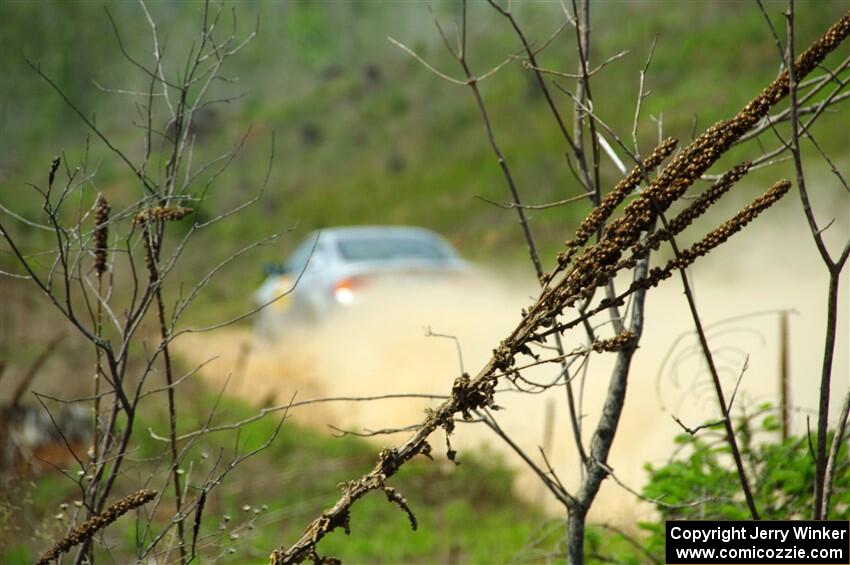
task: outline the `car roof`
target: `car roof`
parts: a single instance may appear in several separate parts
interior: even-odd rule
[[[321,233],[323,237],[331,236],[335,238],[344,239],[348,237],[379,236],[423,236],[443,240],[442,236],[431,230],[425,228],[410,226],[386,225],[361,225],[359,226],[343,226],[316,230],[311,236],[316,233]]]

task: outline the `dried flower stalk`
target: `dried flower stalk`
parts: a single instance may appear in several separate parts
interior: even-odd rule
[[[107,269],[107,263],[108,225],[110,209],[108,202],[104,196],[100,194],[97,199],[95,206],[95,227],[94,231],[95,251],[95,257],[94,268],[98,278],[101,278]]]
[[[668,221],[666,227],[660,228],[646,237],[644,241],[635,244],[632,248],[632,254],[630,258],[619,263],[617,269],[634,267],[637,260],[645,256],[650,249],[657,250],[661,241],[666,241],[682,232],[695,220],[703,214],[706,210],[720,199],[737,182],[747,173],[751,165],[751,161],[746,161],[726,173],[708,189],[702,193],[687,207],[672,219]]]
[[[630,331],[624,331],[611,338],[595,341],[592,345],[592,350],[599,353],[604,352],[613,352],[618,351],[629,345],[634,341],[636,337],[634,333]]]
[[[683,251],[680,258],[674,260],[677,268],[683,268],[693,263],[697,258],[702,257],[723,243],[753,220],[762,212],[771,206],[787,193],[791,185],[790,181],[782,180],[773,185],[766,193],[755,200],[732,218],[725,222],[687,250]]]
[[[598,229],[611,215],[614,211],[639,184],[643,180],[646,173],[655,169],[675,150],[679,140],[672,138],[668,138],[657,147],[643,162],[641,166],[635,166],[629,174],[617,184],[589,214],[580,225],[573,240],[566,242],[567,250],[558,255],[558,264],[563,267],[568,264],[575,250],[582,247]]]
[[[315,555],[315,546],[329,532],[348,522],[350,508],[360,498],[372,490],[383,488],[386,480],[411,458],[430,449],[427,439],[438,427],[451,428],[454,415],[492,406],[495,383],[500,375],[510,371],[516,355],[526,349],[540,327],[550,327],[557,315],[580,298],[590,296],[596,286],[605,284],[616,271],[618,262],[624,253],[638,242],[641,233],[650,229],[657,218],[738,140],[789,92],[789,75],[787,69],[732,119],[718,122],[695,140],[670,162],[642,194],[625,208],[622,216],[611,223],[604,238],[589,248],[578,258],[570,271],[545,290],[523,317],[520,323],[494,351],[490,359],[474,378],[467,377],[461,382],[456,381],[451,397],[434,410],[430,411],[413,436],[397,448],[383,450],[374,468],[358,480],[345,483],[340,499],[309,525],[298,541],[288,548],[277,548],[270,556],[271,565],[300,562]],[[780,181],[764,195],[709,234],[662,269],[656,268],[648,277],[632,284],[638,288],[649,288],[668,276],[672,270],[686,266],[724,242],[784,195],[790,186],[789,181]],[[850,34],[850,11],[796,60],[796,75],[801,78],[810,72]],[[562,268],[560,264],[546,280],[550,282]]]
[[[135,493],[121,499],[99,514],[95,515],[73,530],[64,538],[56,543],[47,551],[40,556],[37,565],[47,565],[52,561],[57,560],[62,553],[66,553],[73,547],[91,539],[96,533],[112,523],[122,515],[149,502],[157,496],[157,492],[149,490],[140,490]]]
[[[663,267],[656,267],[652,269],[647,277],[633,283],[632,288],[648,288],[656,286],[661,281],[669,277],[675,270],[688,267],[695,262],[697,258],[704,256],[724,242],[751,222],[762,212],[778,201],[790,189],[791,183],[785,179],[773,185],[767,192],[755,200],[749,205],[689,248],[680,252],[680,256],[671,260]]]
[[[134,218],[133,223],[138,225],[151,221],[177,221],[185,217],[193,211],[193,209],[184,207],[174,206],[158,206],[140,211]]]

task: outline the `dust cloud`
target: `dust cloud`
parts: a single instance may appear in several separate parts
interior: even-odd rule
[[[427,331],[455,336],[461,346],[463,369],[473,375],[519,319],[521,309],[531,303],[537,289],[532,277],[508,277],[485,271],[462,284],[381,290],[380,297],[343,311],[319,327],[272,343],[258,342],[248,330],[232,330],[210,335],[189,335],[176,344],[186,360],[196,364],[217,356],[200,373],[218,387],[229,377],[227,391],[257,404],[286,402],[296,393],[299,400],[322,397],[373,396],[397,393],[447,394],[461,369],[454,339],[426,335]],[[791,395],[794,432],[804,432],[806,415],[815,413],[820,378],[826,301],[826,274],[798,210],[786,204],[771,221],[758,222],[690,269],[698,306],[720,366],[727,392],[733,389],[746,359],[749,363],[735,401],[737,408],[767,401],[778,403],[779,311],[789,309]],[[645,480],[644,462],[661,463],[670,455],[673,437],[680,431],[671,414],[692,427],[717,416],[716,404],[692,330],[692,323],[679,282],[673,277],[647,295],[645,334],[634,358],[625,408],[609,462],[620,481],[639,491]],[[563,386],[541,394],[499,393],[497,403],[505,409],[496,413],[502,427],[536,460],[540,460],[538,446],[547,443],[549,458],[567,488],[578,485],[579,467],[567,416]],[[439,401],[412,398],[315,404],[292,411],[295,420],[334,433],[328,426],[357,431],[401,428],[421,421],[424,409]],[[558,511],[536,480],[504,443],[480,424],[460,425],[451,441],[462,459],[464,450],[488,444],[519,470],[516,492]],[[629,526],[651,514],[651,509],[610,480],[605,482],[590,517]],[[607,387],[613,355],[592,356],[584,379],[582,419],[586,444],[596,424]],[[834,364],[831,421],[835,422],[840,403],[848,387],[848,332],[846,315],[841,317]],[[551,380],[558,370],[552,365],[529,371],[529,379]],[[564,336],[567,350],[584,345],[582,330]],[[848,235],[847,217],[837,219],[834,240]],[[394,445],[404,438],[383,435],[372,438],[380,445]],[[840,296],[841,313],[847,314],[847,275]],[[431,443],[438,452],[443,440],[438,431]],[[545,439],[547,425],[552,438]]]

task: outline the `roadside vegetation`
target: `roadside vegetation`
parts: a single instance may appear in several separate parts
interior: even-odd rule
[[[460,466],[444,459],[436,464],[426,460],[412,465],[398,477],[397,485],[416,512],[420,530],[411,537],[409,521],[377,493],[366,499],[352,515],[353,535],[348,537],[341,531],[328,538],[322,547],[350,563],[508,562],[532,541],[544,515],[512,491],[513,473],[496,453],[485,450],[462,454]],[[218,555],[223,563],[267,563],[269,550],[289,528],[298,528],[309,517],[334,500],[338,493],[334,485],[372,466],[375,444],[353,437],[337,438],[332,430],[317,431],[287,420],[270,447],[245,461],[207,500],[205,513],[215,518],[205,519],[198,543],[205,556]],[[32,563],[43,548],[62,535],[80,494],[74,484],[45,465],[37,475],[21,479],[5,488],[0,513],[0,562],[11,565]],[[153,438],[167,435],[167,413],[161,406],[149,405],[141,419],[140,428],[151,431],[143,435],[117,491],[122,495],[134,491],[140,481],[152,488],[168,479],[159,457],[167,451],[167,443]],[[227,433],[204,436],[186,457],[184,471],[197,476],[206,475],[217,460],[256,449],[273,434],[279,421],[272,416],[243,427],[237,437]],[[221,397],[199,382],[186,385],[186,397],[195,401],[182,407],[179,429],[187,431],[249,418],[257,409],[237,400]],[[137,533],[135,520],[127,519],[106,533],[106,543],[112,548],[99,556],[120,563],[131,561]],[[215,420],[207,422],[209,408],[217,406]],[[170,519],[170,513],[163,512],[161,520]]]
[[[150,207],[122,218],[144,234],[132,251],[144,256],[149,272],[148,291],[159,303],[159,320],[140,324],[139,339],[126,348],[139,358],[125,366],[128,387],[153,348],[144,376],[164,350],[169,389],[173,382],[167,344],[178,323],[166,328],[162,305],[183,298],[182,275],[196,275],[270,232],[285,232],[282,238],[234,260],[199,295],[181,322],[208,325],[244,312],[262,275],[262,263],[279,260],[309,230],[341,224],[416,224],[441,232],[472,260],[514,266],[527,251],[508,201],[502,176],[468,92],[438,79],[386,39],[387,30],[448,75],[454,67],[426,13],[390,2],[335,4],[288,2],[240,6],[233,25],[240,35],[259,34],[222,80],[229,92],[244,88],[231,102],[199,110],[189,133],[198,142],[190,161],[210,161],[225,143],[238,147],[231,165],[213,178],[220,188],[193,209],[159,206],[159,212],[192,214],[193,228],[170,223],[167,233],[177,239],[218,214],[259,196],[261,201],[198,235],[170,277],[182,281],[161,292],[154,257],[174,250],[150,234],[172,219],[153,215]],[[258,407],[219,393],[197,379],[186,378],[176,402],[139,403],[132,445],[110,498],[131,494],[142,486],[164,492],[176,484],[176,510],[160,505],[142,508],[143,520],[124,519],[79,552],[120,563],[131,559],[180,515],[180,479],[202,520],[179,516],[180,536],[222,563],[267,563],[270,550],[293,537],[375,465],[376,442],[303,426],[278,413],[223,433],[202,433],[176,460],[176,435],[250,418]],[[50,76],[69,99],[132,157],[141,154],[139,115],[128,119],[126,91],[144,92],[146,82],[130,78],[126,56],[142,56],[152,48],[134,4],[116,4],[107,16],[98,4],[0,4],[0,17],[9,27],[0,34],[0,122],[9,142],[0,153],[0,205],[24,217],[36,217],[51,206],[29,196],[28,182],[46,177],[50,155],[61,154],[62,167],[86,159],[97,173],[91,187],[118,210],[137,202],[139,190],[35,69]],[[492,449],[434,454],[428,445],[385,486],[367,495],[319,545],[320,553],[355,563],[461,563],[546,562],[566,554],[563,520],[556,521],[514,485],[515,471]],[[634,2],[615,7],[600,3],[592,60],[612,60],[594,82],[594,105],[612,112],[602,118],[616,130],[630,130],[638,88],[636,70],[655,44],[650,96],[642,111],[685,145],[710,124],[732,115],[777,74],[777,53],[758,14],[743,19],[736,3],[708,2],[700,16],[656,2]],[[709,433],[681,435],[667,464],[646,467],[649,479],[642,496],[657,503],[658,520],[627,531],[604,524],[589,524],[585,536],[588,562],[638,563],[662,559],[663,519],[700,516],[675,505],[692,503],[695,489],[706,488],[716,500],[698,510],[730,518],[747,518],[728,444]],[[498,79],[480,84],[526,203],[534,205],[579,195],[580,191],[563,159],[564,146],[538,90],[518,60],[510,60]],[[0,496],[0,562],[32,563],[50,542],[66,536],[86,479],[62,475],[72,461],[34,465],[6,483]],[[90,382],[66,384],[72,378],[93,373],[92,360],[76,353],[100,340],[101,310],[92,342],[52,332],[59,317],[46,313],[47,300],[14,299],[0,307],[0,370],[72,394],[86,395]],[[756,480],[755,501],[767,518],[807,512],[815,468],[806,437],[775,438],[778,426],[769,406],[735,423],[744,465]],[[581,204],[532,211],[530,217],[548,273],[565,241],[591,207]],[[485,10],[471,25],[470,61],[478,70],[492,67],[520,49],[512,35],[492,32],[499,15]],[[197,28],[199,3],[152,5],[169,51],[188,48],[188,31]],[[801,2],[797,44],[806,46],[847,9],[843,2]],[[842,443],[833,461],[838,467],[830,516],[846,517],[850,496],[847,448]],[[529,2],[518,11],[524,25],[538,37],[549,37],[553,6]],[[850,139],[845,120],[824,120],[819,150],[845,155]],[[12,218],[10,234],[30,249],[49,248],[53,232]],[[730,236],[789,190],[787,183],[777,183],[747,220],[729,224]],[[624,330],[608,340],[593,340],[587,350],[620,352],[635,336]],[[240,465],[227,480],[200,495],[186,485],[205,485],[233,460]],[[550,305],[552,319],[591,287],[578,286]],[[763,190],[777,179],[772,170],[751,172],[745,182]],[[612,187],[623,174],[603,158],[599,185]],[[563,51],[549,48],[540,66],[563,68]],[[744,159],[744,148],[732,148],[719,163],[727,169]],[[23,297],[20,281],[0,280],[4,296]],[[0,271],[16,271],[16,256],[2,248]],[[752,199],[749,195],[728,199],[718,217]],[[129,427],[115,403],[112,423],[117,434]],[[658,145],[657,133],[646,128],[641,134],[644,148]],[[41,270],[53,272],[35,251],[29,257]],[[161,391],[138,385],[137,400]],[[452,432],[454,411],[436,426]],[[630,26],[602,25],[612,13]],[[435,5],[437,17],[452,18],[449,6]],[[176,360],[174,374],[193,372]],[[511,356],[531,350],[519,341]],[[118,283],[116,294],[136,292]],[[509,373],[511,363],[492,366]],[[473,411],[492,405],[479,400]]]
[[[248,134],[242,151],[220,181],[228,187],[207,202],[211,211],[246,199],[264,177],[268,159],[268,133],[276,131],[276,165],[262,206],[248,209],[207,236],[226,249],[266,235],[272,229],[295,226],[298,232],[245,263],[239,273],[223,273],[206,299],[218,301],[244,297],[262,275],[261,262],[280,259],[309,231],[326,226],[371,223],[419,224],[445,234],[463,253],[477,260],[524,261],[525,247],[519,230],[504,229],[514,214],[477,198],[503,203],[508,201],[497,164],[493,160],[472,100],[462,87],[439,80],[386,38],[389,34],[450,75],[455,70],[425,7],[388,2],[369,2],[334,5],[307,2],[240,4],[236,26],[243,35],[260,26],[250,49],[241,53],[230,74],[239,81],[228,89],[245,95],[229,105],[212,107],[197,118],[198,160]],[[600,62],[628,50],[596,76],[596,106],[605,109],[604,120],[617,131],[630,131],[640,68],[657,38],[644,115],[663,119],[665,134],[683,139],[734,112],[777,73],[776,51],[755,4],[705,1],[692,10],[656,2],[601,3],[594,13],[594,60]],[[94,87],[133,90],[145,86],[122,57],[103,7],[95,3],[72,4],[59,2],[52,6],[5,4],[0,10],[8,26],[1,36],[5,130],[16,142],[0,155],[0,176],[6,186],[21,188],[0,195],[0,203],[27,213],[34,204],[22,186],[44,170],[44,148],[78,154],[87,132],[58,96],[23,62],[21,54],[39,63],[87,113],[97,111],[97,120],[119,144],[134,152],[137,132],[125,124],[127,98]],[[562,141],[529,73],[516,60],[481,86],[502,145],[528,204],[541,204],[580,194],[563,158]],[[470,63],[477,69],[489,69],[520,48],[513,36],[503,33],[501,16],[482,7],[471,21]],[[586,202],[534,212],[531,220],[547,261],[557,253],[569,230],[589,209]],[[152,4],[151,9],[173,52],[184,48],[197,23],[199,3]],[[803,1],[797,31],[801,45],[808,43],[845,11],[843,1]],[[147,26],[137,24],[137,5],[126,3],[109,7],[130,53],[141,58],[151,49]],[[520,22],[541,41],[552,34],[559,4],[530,3],[517,6]],[[98,172],[99,188],[119,202],[127,181],[117,164],[104,158]],[[564,58],[573,41],[571,33],[562,33],[541,56],[542,68],[573,67]],[[850,140],[845,124],[837,119],[823,125],[822,143],[826,151],[844,148]],[[607,159],[602,165],[603,185],[612,186],[621,175]],[[456,5],[436,2],[434,15],[451,21]],[[754,171],[745,182],[760,186],[770,183],[770,172]],[[642,145],[652,145],[658,136],[648,129],[640,131]],[[742,160],[742,148],[724,157],[730,164]],[[91,23],[83,27],[66,25],[74,17]],[[106,155],[95,142],[92,155]],[[66,44],[74,57],[60,56]],[[608,21],[628,21],[630,25],[607,25]]]

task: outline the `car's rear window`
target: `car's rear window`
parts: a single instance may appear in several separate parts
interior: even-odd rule
[[[436,241],[426,238],[397,236],[393,237],[382,236],[378,237],[359,236],[339,240],[338,245],[340,253],[346,261],[354,262],[363,261],[374,261],[404,259],[444,260],[451,257],[445,248]]]

